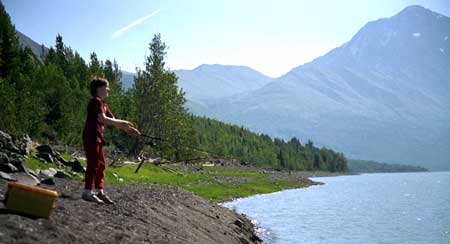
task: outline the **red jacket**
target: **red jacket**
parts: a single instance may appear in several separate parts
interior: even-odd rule
[[[110,110],[106,102],[101,98],[96,96],[90,99],[87,109],[87,116],[84,129],[83,130],[83,142],[85,145],[90,144],[100,143],[104,145],[105,144],[104,135],[104,124],[98,121],[98,114],[103,113],[108,117],[113,118],[115,117]]]

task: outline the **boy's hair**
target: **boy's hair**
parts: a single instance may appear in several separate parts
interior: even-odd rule
[[[104,86],[105,86],[110,82],[107,79],[99,77],[94,77],[90,83],[90,91],[92,96],[97,96],[97,88]]]

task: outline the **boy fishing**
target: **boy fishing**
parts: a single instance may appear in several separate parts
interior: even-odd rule
[[[92,97],[88,103],[87,112],[87,116],[85,126],[83,130],[83,144],[87,160],[87,167],[85,175],[85,188],[82,195],[82,199],[93,202],[111,204],[115,203],[106,195],[103,189],[104,187],[104,171],[106,166],[103,149],[105,144],[104,135],[104,125],[112,125],[132,135],[138,136],[142,134],[135,128],[131,122],[124,120],[116,119],[110,110],[107,104],[104,100],[109,94],[109,81],[103,78],[94,78],[90,84],[90,90]]]

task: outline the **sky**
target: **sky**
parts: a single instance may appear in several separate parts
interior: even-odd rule
[[[95,52],[101,60],[115,59],[123,71],[135,72],[136,67],[143,68],[145,59],[149,54],[149,44],[155,34],[160,33],[162,41],[167,45],[166,67],[172,70],[183,69],[193,69],[202,64],[243,65],[250,67],[268,76],[279,77],[293,68],[311,61],[348,41],[368,22],[393,16],[409,5],[419,5],[449,17],[450,1],[446,0],[252,0],[132,0],[125,1],[119,0],[2,0],[16,29],[40,44],[54,46],[56,35],[60,33],[65,44],[75,50],[88,62],[90,53]]]

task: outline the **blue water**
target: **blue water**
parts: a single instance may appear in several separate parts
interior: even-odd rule
[[[450,193],[448,172],[418,173],[368,174],[363,175],[315,178],[313,180],[325,183],[325,185],[311,187],[249,197],[226,203],[224,205],[246,215],[255,222],[258,227],[257,231],[265,243],[280,243],[284,244],[297,243],[413,243],[427,244],[438,243],[449,243],[449,201]]]

